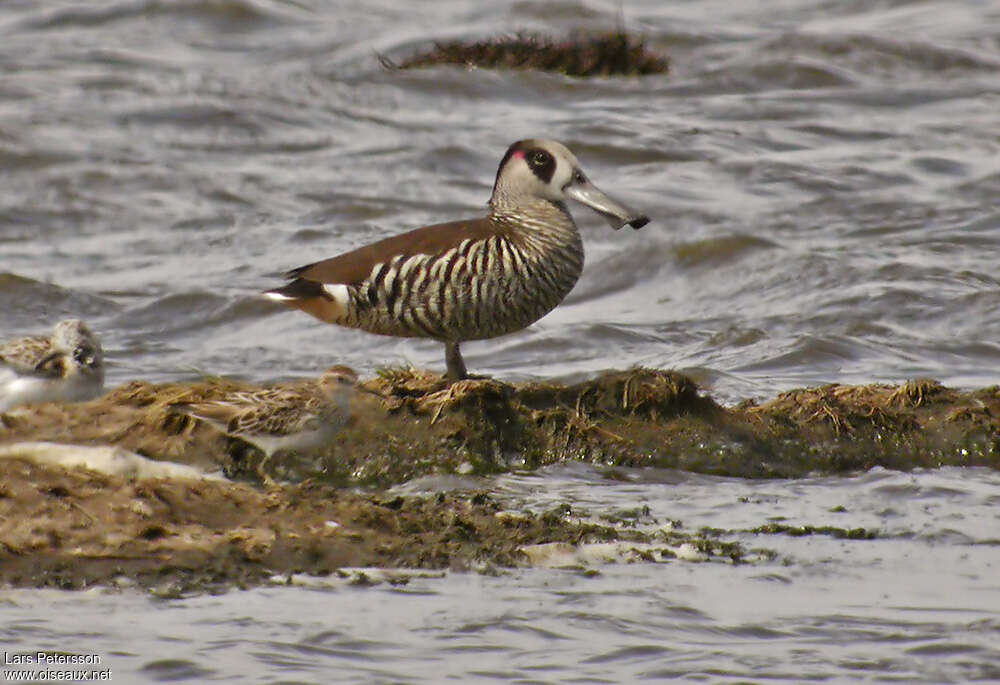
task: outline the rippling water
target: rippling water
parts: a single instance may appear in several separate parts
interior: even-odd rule
[[[275,284],[281,271],[415,226],[483,213],[499,158],[513,139],[543,134],[568,143],[597,183],[654,217],[644,230],[613,233],[595,216],[577,209],[589,259],[581,282],[561,307],[526,332],[464,347],[470,369],[507,378],[568,377],[637,364],[687,369],[723,400],[771,396],[781,389],[813,383],[891,381],[927,375],[963,387],[994,384],[1000,364],[1000,209],[1000,5],[988,2],[627,2],[623,20],[674,61],[669,77],[580,81],[555,75],[446,68],[401,73],[382,70],[375,53],[404,57],[430,38],[481,37],[527,29],[556,33],[615,26],[619,3],[537,2],[334,3],[209,0],[90,2],[11,0],[0,5],[0,274],[0,334],[36,333],[63,316],[83,316],[103,337],[110,361],[109,385],[135,378],[176,381],[202,371],[261,379],[308,375],[339,360],[368,373],[387,363],[443,367],[440,345],[333,328],[262,303],[256,293]],[[347,679],[407,682],[445,675],[522,682],[617,682],[687,673],[700,680],[921,680],[936,682],[999,678],[996,475],[974,470],[903,475],[880,472],[849,479],[760,483],[638,473],[634,484],[602,480],[571,470],[494,483],[518,502],[560,497],[582,507],[623,508],[642,501],[690,526],[753,527],[776,517],[821,524],[842,504],[848,522],[887,530],[885,541],[766,538],[779,560],[765,567],[680,564],[607,567],[596,579],[562,571],[521,571],[497,578],[456,575],[394,589],[264,590],[162,604],[131,595],[13,593],[6,599],[4,642],[17,648],[94,649],[133,679],[199,681],[234,676],[328,683],[331,671]]]
[[[763,397],[806,382],[899,380],[926,375],[963,386],[994,383],[1000,358],[1000,310],[995,255],[998,248],[1000,13],[995,3],[805,3],[628,3],[625,22],[674,59],[669,77],[580,81],[548,74],[449,69],[387,73],[374,56],[405,56],[432,37],[487,36],[524,27],[560,33],[572,27],[607,28],[617,21],[614,6],[569,3],[425,3],[416,13],[384,5],[191,0],[182,2],[6,3],[0,8],[0,243],[3,269],[22,278],[0,282],[0,327],[6,335],[34,331],[63,315],[83,314],[103,333],[113,364],[111,383],[139,377],[165,381],[199,370],[264,378],[309,374],[339,359],[368,371],[392,362],[442,367],[440,345],[324,327],[305,315],[264,306],[255,296],[284,270],[418,225],[483,213],[499,158],[511,140],[543,134],[568,142],[600,184],[648,212],[655,221],[641,232],[612,232],[585,209],[578,209],[589,259],[582,281],[563,306],[524,333],[466,346],[471,368],[504,377],[564,376],[635,364],[691,369],[722,398]]]

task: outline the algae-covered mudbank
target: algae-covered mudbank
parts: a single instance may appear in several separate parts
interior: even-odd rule
[[[637,369],[609,373],[569,387],[550,383],[511,385],[493,381],[467,381],[447,386],[434,376],[405,371],[384,372],[373,385],[393,402],[392,420],[399,426],[392,439],[379,446],[381,455],[357,464],[354,473],[366,472],[371,480],[409,478],[398,469],[420,469],[395,448],[401,443],[423,460],[448,453],[447,467],[466,461],[479,470],[504,470],[511,461],[528,468],[573,458],[607,465],[662,467],[741,477],[795,477],[818,472],[846,472],[879,465],[891,468],[949,465],[1000,465],[996,445],[999,426],[1000,388],[961,393],[926,380],[901,385],[829,386],[787,392],[761,406],[748,402],[732,408],[721,407],[686,377],[673,371]]]
[[[448,385],[439,375],[407,369],[388,369],[365,384],[379,395],[359,393],[353,405],[354,420],[325,450],[310,455],[278,454],[267,463],[265,473],[277,480],[299,481],[309,478],[340,486],[388,487],[423,475],[439,473],[493,473],[573,460],[620,466],[654,466],[741,477],[795,477],[813,473],[836,473],[881,466],[900,469],[945,465],[1000,465],[997,444],[1000,433],[1000,389],[993,387],[966,393],[926,380],[901,385],[829,386],[787,392],[766,403],[722,407],[686,377],[676,372],[644,369],[611,372],[572,386],[541,382],[510,384],[495,380],[466,380]],[[233,477],[257,480],[260,452],[170,408],[175,405],[219,397],[249,385],[218,379],[195,383],[154,385],[135,381],[89,403],[26,407],[3,416],[0,444],[29,440],[119,446],[151,458],[217,469]]]
[[[1000,465],[997,446],[1000,388],[967,392],[954,391],[929,380],[894,386],[830,386],[786,392],[768,403],[722,407],[681,373],[643,369],[611,372],[575,385],[469,380],[448,384],[439,375],[405,369],[384,370],[355,397],[353,422],[318,454],[278,454],[266,464],[265,476],[291,483],[260,488],[259,451],[171,408],[176,405],[218,397],[248,385],[217,379],[185,384],[129,383],[90,403],[27,406],[3,415],[0,430],[0,583],[81,587],[97,582],[136,582],[168,595],[222,586],[267,582],[301,573],[322,576],[346,567],[491,569],[525,564],[586,566],[586,559],[676,560],[742,562],[768,555],[726,540],[734,534],[826,535],[866,540],[875,533],[861,529],[838,529],[821,520],[813,525],[686,533],[669,524],[659,527],[575,515],[571,502],[547,512],[510,510],[490,492],[461,492],[420,497],[388,495],[383,488],[431,473],[489,474],[576,459],[606,466],[653,466],[755,478],[845,472],[877,466]],[[246,483],[199,477],[200,470],[220,471]],[[163,469],[165,460],[188,465]],[[58,445],[111,446],[86,449]]]
[[[297,573],[327,578],[345,568],[488,570],[527,565],[585,568],[589,563],[623,560],[664,562],[674,560],[742,562],[743,548],[710,535],[675,531],[671,526],[643,532],[631,527],[576,516],[568,504],[543,512],[511,511],[484,491],[419,497],[357,493],[313,483],[259,489],[246,484],[207,479],[133,479],[81,469],[63,469],[23,459],[0,459],[0,584],[78,589],[96,584],[137,585],[166,596],[291,580]]]

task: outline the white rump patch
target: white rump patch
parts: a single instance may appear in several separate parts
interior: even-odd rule
[[[268,291],[263,293],[264,297],[271,300],[280,302],[284,302],[296,299],[277,292],[272,291]]]
[[[325,293],[331,297],[335,302],[345,309],[347,308],[349,301],[349,295],[348,286],[343,284],[324,284],[322,287]]]

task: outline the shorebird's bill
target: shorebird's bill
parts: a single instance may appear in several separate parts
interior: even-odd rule
[[[386,395],[376,390],[371,389],[359,383],[354,387],[359,391],[371,395],[375,396],[383,400],[387,400],[388,398]]]

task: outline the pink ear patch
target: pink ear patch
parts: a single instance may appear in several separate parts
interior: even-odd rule
[[[525,155],[523,150],[517,150],[513,152],[512,157],[524,159]]]

